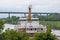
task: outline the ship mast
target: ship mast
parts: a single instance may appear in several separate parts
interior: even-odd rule
[[[29,5],[28,10],[28,17],[27,20],[28,18],[28,23],[32,22],[31,21],[31,5]]]

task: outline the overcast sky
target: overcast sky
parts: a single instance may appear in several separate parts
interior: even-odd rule
[[[32,12],[60,12],[60,0],[0,0],[0,11],[18,11],[22,12],[20,11],[27,12],[28,10],[28,5],[32,5]]]

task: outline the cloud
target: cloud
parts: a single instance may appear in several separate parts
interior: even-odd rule
[[[60,12],[59,10],[60,10],[60,0],[0,0],[0,9],[4,9],[6,8],[9,9],[10,8],[11,10],[8,10],[8,11],[11,11],[12,10],[12,11],[27,11],[28,9],[27,8],[28,8],[28,5],[30,5],[31,4],[32,5],[32,10],[33,12]],[[7,10],[6,11],[7,11]]]

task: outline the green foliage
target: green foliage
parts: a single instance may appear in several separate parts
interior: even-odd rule
[[[25,32],[16,31],[12,29],[13,30],[10,29],[6,30],[3,34],[3,35],[5,39],[6,40],[28,40],[29,37],[28,36]]]
[[[32,15],[32,17],[37,18],[35,17],[39,18],[40,21],[60,21],[60,14],[56,13],[51,14],[53,13],[49,14],[51,15],[45,15],[47,16],[41,15],[40,16],[36,14]]]
[[[35,38],[33,37],[29,37],[29,40],[35,40]]]
[[[46,33],[37,33],[35,36],[35,40],[57,40],[57,37],[51,33],[51,28],[49,27],[47,27]]]
[[[46,36],[46,40],[57,40],[57,37],[51,33],[52,31],[50,25],[47,27]]]
[[[4,28],[4,21],[0,20],[0,33]]]
[[[7,17],[6,19],[6,23],[15,24],[17,24],[18,20],[19,22],[19,17],[13,16],[11,17]]]
[[[2,31],[4,28],[4,24],[5,22],[1,20],[0,21],[0,40],[4,40],[4,39],[2,35]]]
[[[43,33],[37,33],[35,36],[35,40],[45,40],[46,35],[45,37],[45,35],[47,34]]]
[[[60,29],[60,21],[40,21],[40,24],[45,25],[51,25],[49,26],[53,29]]]
[[[0,34],[0,40],[4,40],[4,38],[2,34]]]

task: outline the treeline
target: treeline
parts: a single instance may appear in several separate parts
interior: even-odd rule
[[[40,24],[44,25],[48,26],[46,25],[51,25],[51,28],[56,30],[60,30],[60,21],[40,21]]]
[[[4,23],[13,24],[17,24],[19,20],[20,17],[12,16],[10,17],[4,18],[0,18],[0,20],[2,20],[6,22]]]
[[[13,24],[17,24],[18,20],[19,22],[19,17],[13,16],[11,17],[7,17],[6,19],[6,23]]]
[[[60,21],[60,14],[58,13],[53,13],[52,15],[52,13],[48,15],[40,15],[34,14],[33,17],[38,17],[40,21]]]
[[[60,14],[58,13],[54,13],[52,14],[52,13],[47,16],[48,15],[41,15],[35,14],[31,16],[35,18],[37,18],[35,17],[39,18],[39,21],[60,21]],[[13,24],[17,24],[19,20],[20,17],[12,16],[13,17],[9,17],[0,19],[0,20],[4,20],[6,23]],[[24,16],[23,18],[25,18]]]

